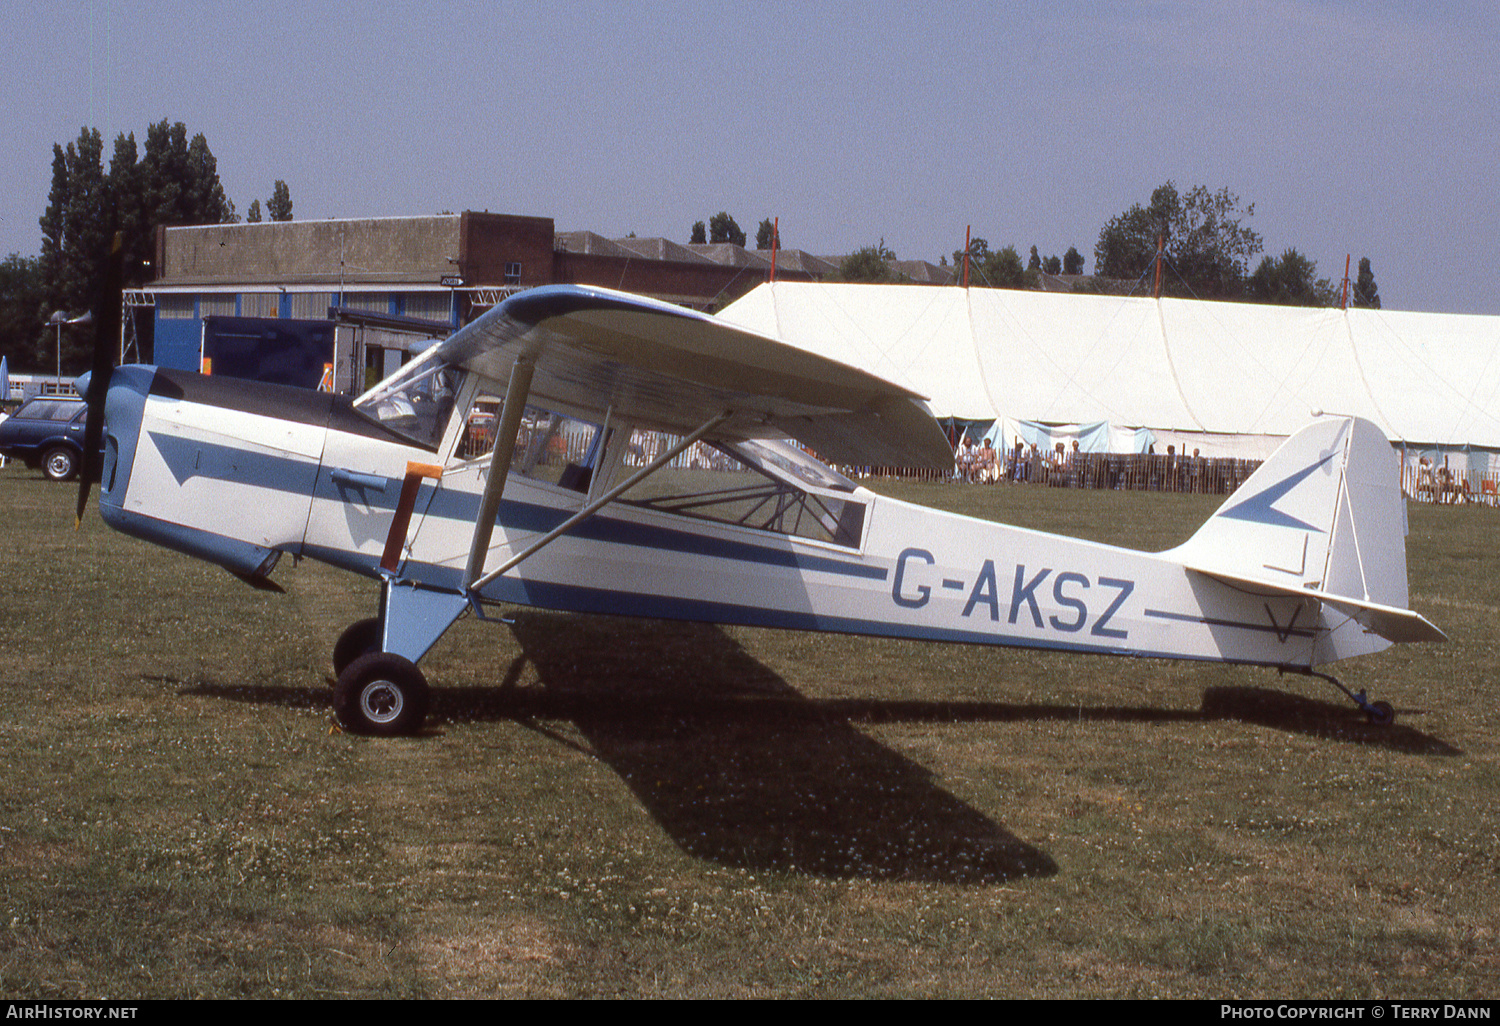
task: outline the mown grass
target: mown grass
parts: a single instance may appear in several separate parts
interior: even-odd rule
[[[1323,682],[1221,666],[1106,659],[517,611],[513,627],[461,622],[423,662],[436,691],[433,727],[421,737],[381,742],[330,731],[327,653],[342,626],[374,609],[371,586],[312,563],[278,570],[286,595],[251,591],[218,570],[109,532],[93,513],[74,533],[70,491],[9,467],[0,484],[0,991],[11,997],[964,996],[1488,996],[1497,990],[1500,839],[1496,750],[1500,592],[1497,510],[1411,507],[1412,603],[1451,634],[1449,645],[1402,648],[1342,665],[1344,679],[1398,706],[1394,728],[1375,729]],[[1214,506],[1202,497],[907,485],[903,498],[1148,549],[1179,542]]]

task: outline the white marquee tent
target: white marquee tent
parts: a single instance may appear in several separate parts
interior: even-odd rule
[[[1067,426],[1108,424],[1107,438],[1131,438],[1128,428],[1148,428],[1160,452],[1175,441],[1181,453],[1200,447],[1204,455],[1264,457],[1284,437],[1309,422],[1316,411],[1357,414],[1376,423],[1413,464],[1420,452],[1447,458],[1473,474],[1500,472],[1500,317],[1383,311],[1297,308],[1251,304],[944,287],[777,282],[759,287],[721,313],[725,319],[889,378],[927,396],[935,415],[971,421],[1024,421]]]

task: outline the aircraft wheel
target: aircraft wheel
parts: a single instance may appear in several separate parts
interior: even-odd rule
[[[1393,723],[1395,719],[1395,710],[1389,703],[1382,701],[1377,701],[1370,704],[1366,711],[1367,718],[1371,724],[1379,726],[1387,726]]]
[[[339,676],[334,688],[333,701],[335,713],[341,724],[351,732],[383,736],[416,734],[424,722],[430,698],[430,690],[420,670],[407,659],[390,653],[377,652],[357,657]]]
[[[335,673],[340,676],[348,666],[361,656],[373,653],[380,652],[383,639],[381,621],[377,616],[355,622],[344,631],[334,646],[332,659]]]
[[[46,477],[54,481],[67,481],[75,475],[78,467],[78,459],[70,449],[62,446],[52,448],[43,456],[42,468]]]

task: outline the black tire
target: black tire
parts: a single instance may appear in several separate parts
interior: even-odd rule
[[[1396,717],[1395,710],[1389,703],[1382,701],[1377,701],[1371,704],[1366,711],[1368,721],[1372,724],[1378,726],[1387,726],[1393,723]]]
[[[41,465],[43,472],[48,479],[59,482],[71,480],[76,474],[79,464],[79,458],[73,451],[65,446],[55,446],[44,454]]]
[[[341,675],[358,657],[382,651],[382,627],[379,617],[373,617],[355,622],[344,631],[334,646],[332,658],[335,675]]]
[[[341,724],[351,732],[380,736],[397,736],[415,734],[424,723],[430,699],[430,690],[420,670],[407,659],[390,653],[378,652],[358,657],[340,675],[334,687],[333,701],[335,713]]]

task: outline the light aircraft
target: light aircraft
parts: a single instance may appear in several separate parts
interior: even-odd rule
[[[1392,448],[1376,426],[1351,416],[1320,419],[1289,439],[1185,544],[1163,553],[1138,552],[940,512],[874,494],[828,465],[953,468],[951,445],[917,394],[879,377],[683,308],[604,289],[552,285],[515,294],[357,399],[138,365],[102,369],[88,395],[107,409],[99,510],[116,530],[216,563],[262,587],[282,554],[320,560],[379,582],[378,616],[354,623],[334,646],[336,716],[353,732],[407,735],[422,727],[430,692],[417,663],[462,614],[493,620],[497,604],[869,635],[1257,665],[1326,678],[1381,724],[1393,720],[1392,706],[1355,694],[1315,667],[1401,642],[1443,640],[1443,633],[1407,606],[1404,509]]]

